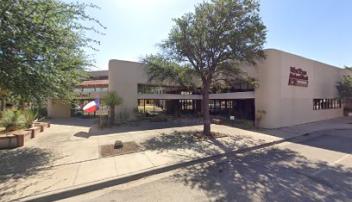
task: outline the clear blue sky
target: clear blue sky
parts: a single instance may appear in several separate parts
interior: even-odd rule
[[[341,67],[346,66],[352,66],[352,42],[351,38],[352,28],[352,11],[352,0],[261,0],[261,15],[265,25],[267,26],[267,42],[264,48],[274,48],[283,50],[317,60],[326,63]],[[154,53],[158,50],[156,44],[167,38],[168,33],[173,24],[172,19],[180,16],[186,12],[192,11],[196,3],[202,2],[202,0],[90,0],[90,2],[100,6],[101,10],[89,10],[90,15],[100,20],[107,28],[105,31],[106,35],[91,35],[102,43],[98,47],[99,51],[94,53],[97,69],[107,69],[109,59],[117,59],[137,61],[147,54]]]

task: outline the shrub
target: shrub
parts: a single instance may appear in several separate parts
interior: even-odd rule
[[[37,112],[36,114],[34,111],[27,109],[29,110],[23,110],[22,112],[25,119],[25,126],[26,128],[30,128],[35,120],[36,120],[37,116]]]
[[[37,109],[37,118],[40,119],[38,118],[42,119],[46,117],[47,117],[48,113],[47,112],[47,108],[43,107],[45,108],[41,108]]]
[[[0,121],[1,124],[4,128],[5,126],[5,132],[9,132],[12,131],[25,127],[26,123],[26,121],[25,116],[20,112],[22,111],[9,110],[7,110],[2,113],[2,117]]]
[[[99,117],[98,123],[99,127],[100,128],[102,129],[108,126],[108,116],[104,115],[102,115],[100,116]]]
[[[158,114],[158,115],[151,117],[150,121],[153,122],[164,122],[168,121],[168,117],[166,115],[162,114]]]
[[[117,119],[117,123],[119,124],[123,124],[127,122],[129,120],[130,116],[127,110],[125,109],[119,113]]]
[[[146,115],[145,114],[142,110],[141,112],[138,108],[136,108],[133,110],[135,117],[139,120],[140,120],[144,119]]]
[[[222,120],[222,124],[234,127],[237,127],[243,129],[252,129],[254,126],[254,121],[242,119],[228,120],[224,120],[226,119]]]

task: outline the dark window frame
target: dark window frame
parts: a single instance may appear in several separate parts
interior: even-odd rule
[[[342,103],[340,99],[336,98],[317,98],[313,99],[313,110],[319,110],[336,109],[340,109],[342,107]]]

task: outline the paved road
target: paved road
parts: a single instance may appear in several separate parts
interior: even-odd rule
[[[241,155],[228,157],[227,161],[217,162],[211,162],[185,168],[140,180],[79,196],[64,201],[184,201],[304,201],[352,201],[352,130],[333,130],[319,133],[307,137],[299,143],[288,142],[272,147]]]

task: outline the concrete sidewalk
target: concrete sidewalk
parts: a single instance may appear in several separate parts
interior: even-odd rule
[[[351,129],[352,127],[352,117],[340,117],[342,118],[338,118],[327,120],[322,121],[307,123],[289,127],[285,127],[276,129],[262,129],[258,130],[259,133],[277,137],[282,138],[287,138],[285,139],[292,137],[302,134],[312,133],[313,132],[326,130],[337,129]]]
[[[5,183],[1,183],[0,188],[0,195],[2,199],[6,201],[15,200],[30,196],[34,197],[36,196],[55,193],[65,190],[75,189],[101,182],[157,169],[168,166],[196,160],[230,152],[279,141],[312,132],[326,129],[347,128],[352,129],[351,118],[343,118],[308,124],[287,128],[271,130],[265,130],[251,131],[219,125],[213,125],[211,130],[227,134],[229,136],[224,138],[219,138],[215,141],[206,141],[190,143],[184,143],[183,140],[176,137],[170,137],[177,139],[168,139],[169,137],[164,135],[176,130],[179,131],[200,130],[202,126],[194,126],[163,129],[122,133],[126,136],[119,137],[128,141],[132,139],[145,146],[146,150],[141,152],[106,158],[86,158],[60,162],[52,165],[35,167],[31,174],[25,177],[7,176]],[[101,145],[116,139],[116,134],[104,135],[88,141],[98,142]],[[55,126],[51,128],[55,131]]]
[[[15,200],[27,196],[63,189],[68,189],[80,186],[84,186],[90,183],[128,175],[152,169],[211,156],[230,151],[244,148],[272,141],[272,138],[253,138],[248,135],[245,134],[241,135],[231,136],[223,138],[219,138],[217,142],[206,142],[208,141],[197,142],[189,145],[176,145],[169,148],[167,146],[159,145],[165,139],[153,140],[153,143],[157,142],[156,146],[152,146],[146,151],[135,153],[112,157],[92,159],[50,166],[44,166],[36,168],[35,174],[25,177],[25,180],[11,179],[5,183],[0,185],[0,190],[3,194],[2,198],[7,200]],[[219,128],[214,125],[213,130],[215,131]],[[185,127],[178,130],[186,130],[189,128]],[[175,147],[180,146],[180,148]]]

